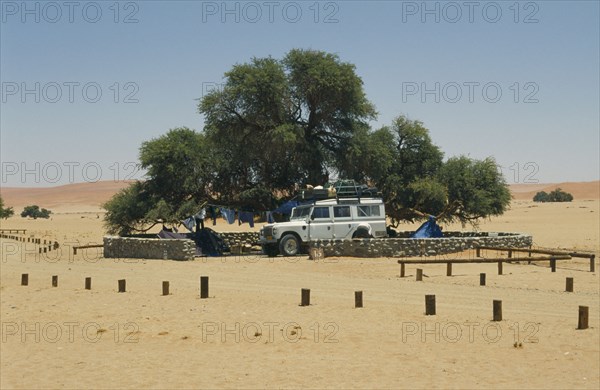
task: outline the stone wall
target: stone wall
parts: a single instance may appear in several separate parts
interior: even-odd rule
[[[532,236],[518,233],[478,233],[444,232],[445,238],[432,238],[424,239],[402,238],[359,239],[347,240],[316,240],[311,242],[311,248],[322,248],[325,257],[337,256],[352,257],[401,257],[424,256],[433,256],[460,252],[469,249],[474,249],[480,246],[513,247],[528,247],[532,245]],[[403,235],[413,232],[399,232]]]
[[[528,247],[532,245],[532,236],[518,233],[458,232],[444,232],[444,238],[419,239],[403,238],[358,239],[350,240],[315,240],[310,243],[311,248],[322,248],[326,257],[336,256],[353,257],[394,257],[433,256],[460,252],[469,249],[474,249],[480,246],[513,247]],[[195,243],[188,239],[167,239],[105,236],[104,241],[104,258],[133,258],[156,259],[193,260],[195,255]],[[222,232],[218,233],[233,250],[238,249],[240,253],[245,249],[249,249],[258,242],[258,232]],[[408,237],[414,232],[399,232],[399,237]]]
[[[259,238],[259,232],[216,232],[231,248],[237,245],[246,246],[252,246],[257,245]]]
[[[187,260],[193,260],[195,253],[195,245],[194,241],[187,239],[169,239],[147,238],[117,237],[115,236],[105,236],[103,240],[104,248],[104,258],[131,258],[154,259]]]

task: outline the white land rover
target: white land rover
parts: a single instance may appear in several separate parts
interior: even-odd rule
[[[265,225],[260,231],[260,241],[264,253],[272,257],[280,253],[289,256],[295,255],[307,248],[310,241],[320,239],[344,239],[378,237],[387,237],[386,222],[384,203],[381,198],[345,198],[343,199],[334,199],[320,200],[310,204],[297,206],[293,209],[289,222],[277,223]]]

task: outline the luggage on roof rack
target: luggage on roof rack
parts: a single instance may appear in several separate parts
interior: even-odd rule
[[[328,199],[335,198],[335,193],[327,189],[303,189],[298,192],[297,199],[301,201],[314,201]]]
[[[368,197],[381,197],[381,194],[377,188],[369,187],[363,184],[358,184],[353,180],[337,180],[336,182],[327,184],[325,188],[309,189],[300,190],[298,193],[297,199],[301,201],[315,201],[329,199],[353,198]]]

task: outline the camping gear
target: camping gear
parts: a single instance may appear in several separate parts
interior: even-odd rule
[[[437,238],[444,237],[441,228],[437,225],[435,216],[429,216],[429,219],[418,228],[411,236],[411,238]]]
[[[223,255],[223,252],[228,252],[230,248],[228,246],[224,241],[216,232],[209,228],[203,228],[194,233],[187,233],[185,234],[173,232],[163,228],[157,235],[159,238],[166,239],[190,239],[194,241],[196,245],[196,256],[219,256]]]

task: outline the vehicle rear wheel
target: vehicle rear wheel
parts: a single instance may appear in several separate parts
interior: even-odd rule
[[[360,228],[356,230],[353,235],[352,238],[371,238],[371,236],[366,228]]]
[[[295,235],[291,234],[287,234],[282,238],[280,242],[279,249],[280,253],[285,256],[292,256],[297,255],[300,251],[300,243],[298,239]]]
[[[269,257],[276,257],[279,253],[279,249],[277,245],[278,244],[264,244],[262,250],[263,248],[263,253],[264,253]]]

